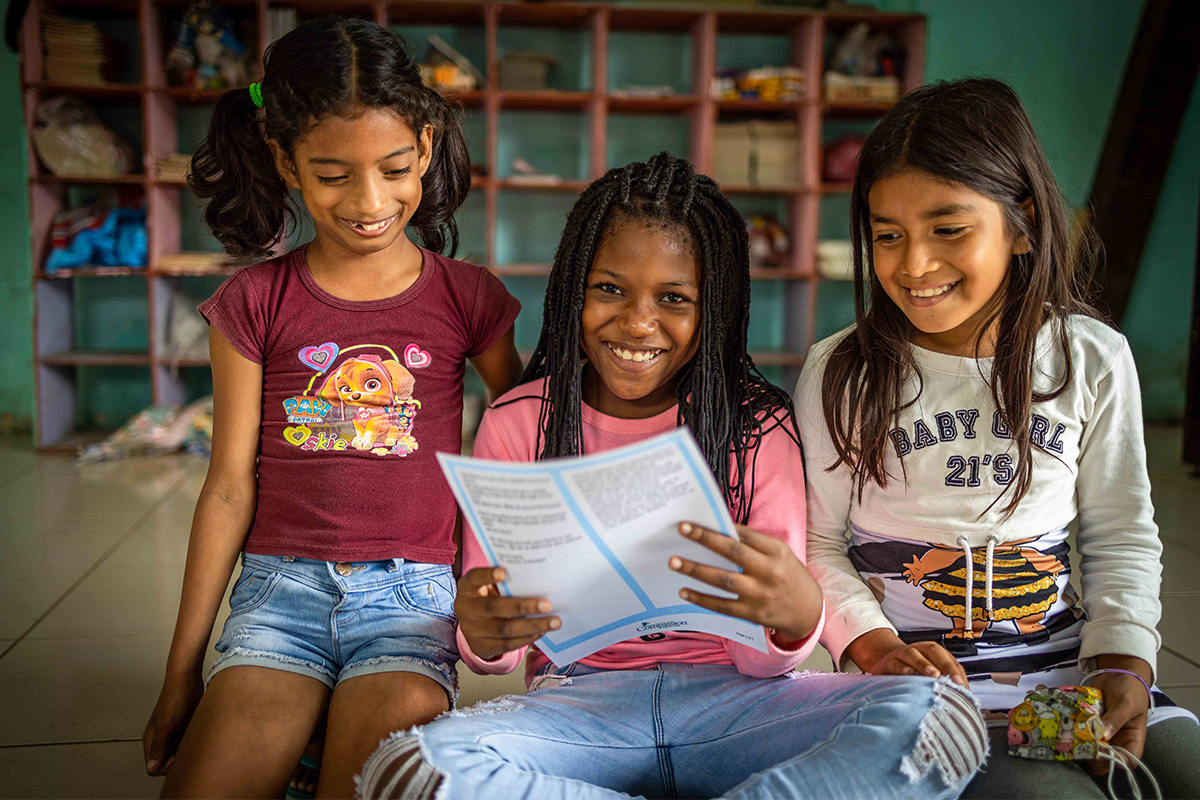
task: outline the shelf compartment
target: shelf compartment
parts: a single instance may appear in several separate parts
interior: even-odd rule
[[[583,91],[542,90],[544,91],[502,91],[498,93],[500,107],[507,110],[582,110],[597,97],[592,93]]]
[[[242,87],[235,87],[227,89],[196,89],[177,87],[155,88],[148,90],[153,94],[163,95],[169,97],[177,103],[187,105],[211,105],[216,103],[226,92],[235,90]]]
[[[144,267],[120,266],[86,266],[77,268],[57,270],[51,273],[43,270],[36,270],[35,277],[39,280],[61,280],[75,278],[110,277],[123,277],[146,274],[148,270]]]
[[[810,102],[805,100],[766,101],[751,99],[738,99],[736,100],[720,100],[716,102],[719,113],[731,116],[742,116],[796,114]]]
[[[69,350],[40,356],[38,362],[48,366],[147,366],[151,363],[148,352],[92,350]]]
[[[103,176],[71,175],[60,176],[47,173],[40,173],[29,176],[30,182],[45,184],[110,185],[139,185],[144,182],[145,176],[141,174],[128,174]]]
[[[673,95],[658,97],[643,96],[617,93],[608,94],[608,102],[610,111],[614,113],[643,114],[680,114],[692,112],[698,107],[700,101],[697,97],[689,95]]]
[[[893,107],[893,103],[875,104],[836,104],[822,103],[821,108],[823,114],[828,117],[833,118],[881,117]]]
[[[84,98],[136,101],[140,99],[143,89],[142,84],[138,83],[78,84],[66,84],[43,81],[34,81],[26,84],[26,88],[33,89],[44,94],[67,94],[74,95]]]

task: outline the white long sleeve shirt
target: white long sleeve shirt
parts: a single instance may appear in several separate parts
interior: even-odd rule
[[[840,666],[847,645],[872,629],[889,628],[909,641],[939,638],[968,666],[973,657],[989,675],[1027,673],[1021,653],[1035,654],[1029,669],[1083,665],[1085,659],[1107,653],[1137,656],[1154,667],[1159,646],[1161,547],[1153,515],[1145,456],[1140,393],[1134,362],[1124,336],[1098,320],[1074,315],[1067,323],[1075,376],[1056,399],[1035,405],[1030,432],[1034,440],[1032,486],[1011,517],[1002,518],[1008,495],[991,505],[1015,474],[1016,450],[1012,435],[999,421],[987,382],[993,359],[964,358],[913,348],[924,385],[917,401],[901,412],[884,461],[892,478],[884,488],[869,482],[859,503],[850,472],[843,464],[830,471],[837,458],[822,413],[821,384],[828,357],[846,330],[813,346],[796,389],[796,413],[805,450],[808,512],[808,565],[824,589],[827,617],[821,641]],[[1044,390],[1061,384],[1066,365],[1049,325],[1038,338],[1035,387]],[[1067,581],[1071,567],[1065,528],[1077,517],[1083,618]],[[969,615],[977,634],[959,638]],[[917,393],[916,377],[909,379],[909,398]]]

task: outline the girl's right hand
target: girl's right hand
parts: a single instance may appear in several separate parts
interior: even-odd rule
[[[188,724],[203,694],[204,686],[199,676],[192,676],[186,679],[174,680],[169,678],[165,681],[154,710],[143,734],[143,744],[147,774],[153,776],[166,775]]]
[[[935,678],[947,675],[956,683],[966,688],[968,684],[965,670],[949,652],[939,644],[932,642],[919,642],[900,646],[887,653],[868,670],[869,674],[882,675],[923,675]]]
[[[548,614],[553,608],[547,598],[522,598],[501,596],[496,585],[507,578],[503,568],[485,567],[470,570],[460,578],[455,606],[460,631],[474,655],[485,661],[491,661],[506,653],[531,644],[548,632],[562,627],[558,616],[532,616]]]
[[[892,630],[880,628],[856,638],[847,648],[847,653],[863,672],[876,675],[921,675],[934,678],[947,676],[964,688],[968,687],[967,676],[962,666],[945,648],[935,642],[921,642],[906,644]]]

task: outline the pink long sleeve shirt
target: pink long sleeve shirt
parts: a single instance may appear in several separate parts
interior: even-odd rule
[[[751,677],[774,677],[794,669],[815,649],[826,618],[823,610],[816,627],[808,638],[786,649],[777,646],[769,635],[767,654],[715,635],[692,632],[672,632],[623,641],[580,660],[584,665],[608,669],[646,669],[661,663],[681,663],[731,665]],[[747,454],[747,462],[754,488],[753,502],[748,522],[750,528],[785,541],[802,562],[805,557],[805,504],[803,464],[800,450],[782,427],[776,427],[763,436],[756,453]],[[537,430],[543,381],[527,383],[507,393],[485,413],[475,443],[474,457],[502,461],[527,462],[536,460]],[[582,409],[584,453],[593,454],[635,443],[678,427],[676,406],[651,418],[633,420],[611,417],[584,405]],[[478,674],[505,674],[514,670],[526,656],[526,683],[549,661],[536,646],[511,651],[490,661],[482,660],[472,652],[459,629],[457,638],[462,660]],[[463,528],[463,571],[490,565],[488,560],[467,524]]]

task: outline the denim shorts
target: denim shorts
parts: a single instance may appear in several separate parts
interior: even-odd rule
[[[219,671],[232,666],[253,665],[310,676],[332,688],[350,677],[387,672],[409,672],[428,676],[444,688],[453,703],[457,699],[455,585],[450,566],[407,561],[403,559],[362,562],[335,562],[243,553],[243,568],[230,596],[230,615],[215,648],[219,655],[208,674],[208,681]]]

